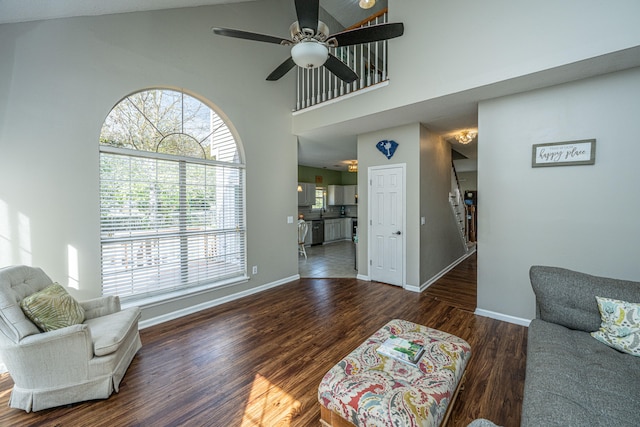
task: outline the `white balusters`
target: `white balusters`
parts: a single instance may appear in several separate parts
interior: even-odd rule
[[[388,80],[387,65],[387,40],[358,45],[330,48],[330,52],[354,70],[358,77],[353,83],[347,84],[323,67],[311,70],[298,68],[297,77],[295,110],[298,111],[369,87]],[[389,14],[385,13],[372,19],[362,26],[366,26],[387,22]]]

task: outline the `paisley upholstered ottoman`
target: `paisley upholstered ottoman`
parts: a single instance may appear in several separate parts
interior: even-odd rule
[[[326,426],[339,427],[345,426],[392,427],[406,426],[436,427],[445,425],[461,384],[464,372],[471,355],[471,348],[467,342],[453,335],[410,322],[396,319],[389,322],[326,373],[319,387],[318,398],[321,405],[321,423]],[[425,348],[424,354],[415,365],[382,355],[376,350],[392,335],[420,344]]]

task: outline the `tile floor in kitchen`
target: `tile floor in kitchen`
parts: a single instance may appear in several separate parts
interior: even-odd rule
[[[354,262],[355,246],[353,242],[345,240],[322,245],[310,246],[306,247],[307,259],[305,260],[304,256],[299,255],[299,273],[301,278],[333,278],[356,277],[357,273]]]

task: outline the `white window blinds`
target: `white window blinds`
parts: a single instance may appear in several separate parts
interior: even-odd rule
[[[222,280],[245,275],[245,233],[243,205],[244,170],[236,166],[200,163],[188,163],[184,160],[170,160],[133,156],[104,150],[101,154],[101,233],[103,278],[103,294],[126,296],[155,293]]]

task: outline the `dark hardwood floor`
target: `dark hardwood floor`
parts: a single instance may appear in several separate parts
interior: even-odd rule
[[[473,355],[468,366],[466,384],[455,404],[449,427],[465,426],[475,418],[488,418],[501,426],[519,426],[523,391],[527,328],[474,315],[476,259],[473,255],[421,294],[382,284],[351,279],[304,279],[141,331],[143,347],[133,361],[117,393],[106,400],[86,402],[29,414],[6,406],[13,381],[8,374],[0,374],[0,426],[233,426],[254,427],[319,426],[319,407],[317,401],[317,386],[326,371],[392,318],[402,318],[460,336],[471,344]]]

